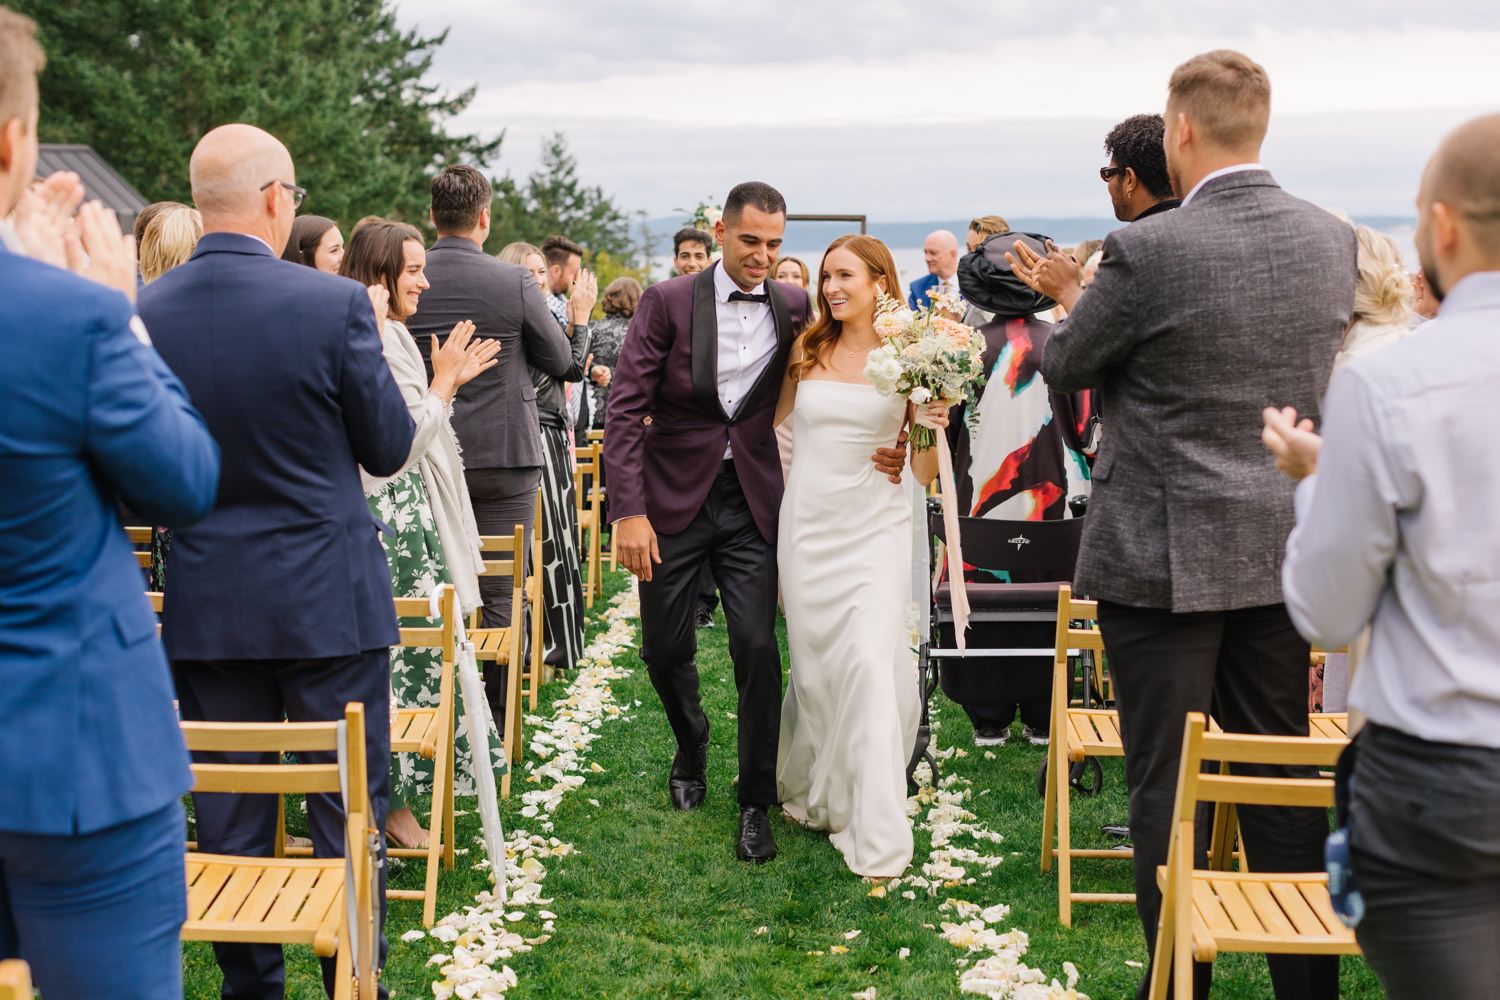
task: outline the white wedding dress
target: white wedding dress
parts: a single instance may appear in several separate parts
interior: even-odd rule
[[[827,832],[853,872],[865,876],[900,876],[913,855],[913,836],[906,808],[905,768],[914,744],[919,718],[918,682],[912,645],[913,481],[897,487],[872,466],[874,450],[893,445],[902,428],[905,401],[884,397],[868,384],[806,379],[798,384],[791,418],[796,445],[779,521],[778,561],[790,648],[790,678],[782,709],[777,775],[783,810],[796,821]]]

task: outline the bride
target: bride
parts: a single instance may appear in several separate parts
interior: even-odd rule
[[[777,778],[784,813],[804,825],[827,832],[853,872],[866,877],[894,877],[906,871],[913,853],[913,837],[906,809],[905,767],[915,741],[920,705],[908,618],[912,607],[913,477],[924,486],[938,474],[935,451],[912,453],[910,474],[899,485],[879,474],[869,461],[873,451],[896,440],[909,419],[937,429],[948,426],[948,404],[936,401],[919,408],[881,394],[862,376],[868,352],[881,343],[873,327],[879,293],[900,296],[898,272],[887,246],[873,237],[854,235],[837,239],[824,255],[818,286],[819,318],[796,340],[777,411],[777,424],[790,417],[796,443],[779,522],[778,563],[789,637],[790,679],[782,709]]]

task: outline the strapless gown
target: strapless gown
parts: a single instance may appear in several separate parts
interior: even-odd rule
[[[784,811],[799,823],[827,832],[853,872],[865,876],[899,876],[913,858],[913,836],[906,810],[905,767],[914,744],[919,718],[918,685],[911,638],[913,526],[912,484],[894,485],[872,466],[873,452],[896,441],[904,418],[905,401],[884,397],[867,384],[815,380],[800,382],[791,418],[796,445],[779,521],[778,561],[790,650],[790,678],[782,709],[777,778]]]

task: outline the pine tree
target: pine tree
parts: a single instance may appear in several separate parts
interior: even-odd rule
[[[496,248],[517,239],[539,245],[549,235],[561,233],[584,247],[592,259],[604,254],[606,259],[633,264],[642,258],[642,245],[631,236],[631,218],[598,186],[587,186],[578,179],[576,157],[570,152],[564,133],[555,132],[544,140],[541,161],[522,186],[508,176],[497,182],[490,243]]]
[[[329,216],[346,225],[371,212],[423,225],[427,223],[428,179],[446,162],[469,162],[483,168],[497,159],[503,134],[492,139],[448,131],[447,124],[473,99],[473,88],[452,95],[425,81],[434,53],[447,37],[400,30],[390,0],[80,0],[8,0],[37,21],[49,61],[42,77],[42,141],[90,143],[148,198],[190,201],[188,158],[195,143],[209,128],[231,121],[250,122],[278,136],[292,153],[299,183],[310,191],[303,211]]]

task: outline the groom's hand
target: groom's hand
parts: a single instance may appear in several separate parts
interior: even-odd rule
[[[647,516],[631,516],[614,523],[612,544],[615,548],[619,562],[630,572],[644,582],[652,581],[652,566],[662,563],[656,535]]]
[[[887,477],[893,484],[900,485],[902,474],[906,465],[908,433],[903,430],[895,447],[877,449],[871,459],[878,471]]]

